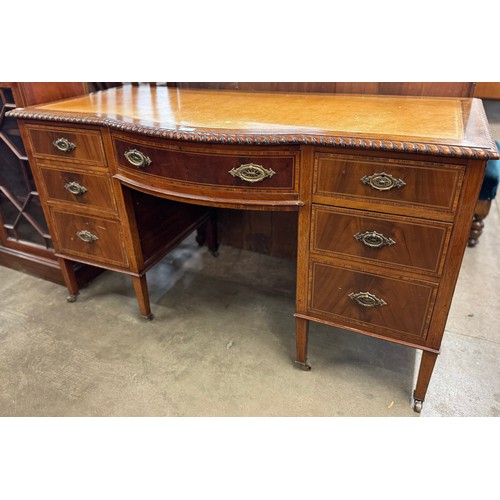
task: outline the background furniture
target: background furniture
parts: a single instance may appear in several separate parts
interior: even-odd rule
[[[18,118],[59,257],[64,261],[86,262],[132,275],[142,315],[150,309],[144,271],[189,231],[211,220],[208,207],[298,213],[296,320],[296,363],[307,370],[308,322],[314,321],[421,349],[423,354],[414,395],[414,410],[420,411],[438,354],[487,160],[498,158],[480,101],[471,99],[421,99],[401,97],[260,93],[126,86],[81,98],[10,112],[10,116]],[[76,286],[68,270],[67,285],[72,295]],[[152,218],[150,214],[158,204],[162,206]],[[181,221],[173,232],[173,221]]]
[[[479,238],[483,231],[484,225],[484,221],[490,210],[492,200],[496,197],[498,186],[500,179],[500,160],[497,159],[488,161],[484,177],[474,215],[471,231],[469,236],[468,245],[470,247],[476,246],[479,242]],[[500,142],[496,141],[497,148],[500,150]]]
[[[19,270],[62,284],[64,280],[60,264],[54,253],[52,238],[47,226],[40,202],[38,193],[16,120],[6,116],[7,112],[15,108],[44,103],[85,94],[88,90],[86,84],[80,82],[68,83],[38,83],[0,82],[0,264]],[[100,270],[87,266],[78,265],[76,271],[77,280],[82,284],[91,279]]]

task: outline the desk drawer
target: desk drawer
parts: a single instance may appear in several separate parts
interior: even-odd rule
[[[421,342],[425,339],[437,288],[431,284],[386,277],[359,271],[348,270],[328,263],[312,261],[309,305],[310,313],[314,316],[334,323],[338,325],[368,331],[391,338],[416,342]]]
[[[257,191],[297,191],[295,171],[295,155],[285,151],[281,154],[265,154],[260,151],[225,152],[199,147],[183,148],[172,146],[168,148],[141,142],[132,142],[127,140],[115,139],[114,142],[118,167],[123,172],[140,172],[147,175],[160,177],[173,182],[189,183],[217,188],[230,188],[234,190]]]
[[[58,244],[56,249],[65,256],[86,262],[104,263],[121,267],[126,267],[127,260],[123,244],[123,236],[119,221],[83,216],[51,209],[53,225],[55,229],[55,238]]]
[[[312,212],[312,226],[311,251],[343,258],[348,257],[358,260],[411,270],[421,271],[436,275],[441,273],[443,262],[451,232],[452,225],[448,223],[434,222],[406,217],[390,216],[328,207],[314,204]]]
[[[64,127],[48,126],[29,124],[26,128],[34,156],[37,158],[63,161],[69,163],[85,165],[105,166],[105,157],[101,135],[98,130]]]
[[[109,212],[116,213],[115,201],[112,189],[110,178],[108,174],[99,174],[84,172],[67,168],[61,169],[56,169],[47,167],[39,166],[39,170],[43,180],[43,186],[48,202],[57,201],[68,202],[76,205],[101,209]]]
[[[364,157],[347,156],[324,153],[318,153],[315,158],[313,195],[316,202],[350,206],[354,203],[362,203],[365,208],[383,209],[396,213],[418,213],[428,210],[453,214],[455,212],[462,183],[465,167],[460,165],[445,165],[423,162]]]

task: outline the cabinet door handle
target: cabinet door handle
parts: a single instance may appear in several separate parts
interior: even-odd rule
[[[276,173],[271,169],[267,169],[260,165],[251,163],[247,164],[243,164],[238,167],[235,167],[228,172],[230,174],[234,177],[240,178],[242,180],[250,183],[254,183],[262,181],[268,177],[272,177]]]
[[[364,233],[356,233],[353,237],[365,245],[372,248],[380,248],[384,246],[388,246],[392,245],[396,243],[393,239],[389,237],[389,238],[375,231],[367,231]]]
[[[62,137],[53,141],[53,146],[57,149],[62,152],[68,153],[72,151],[76,148],[76,145],[68,140],[68,139]]]
[[[364,307],[374,307],[387,305],[387,303],[382,299],[377,298],[376,296],[368,292],[351,292],[348,296],[360,305]]]
[[[153,162],[150,158],[138,150],[134,149],[128,149],[124,154],[125,157],[130,164],[136,167],[140,168],[144,168],[149,166]]]
[[[64,187],[67,190],[72,194],[77,195],[82,195],[88,191],[85,187],[74,181],[72,181],[65,184]]]
[[[93,243],[99,239],[98,236],[94,235],[94,234],[87,230],[84,230],[76,232],[76,236],[82,240],[84,242],[89,244]]]
[[[368,185],[377,190],[382,191],[390,190],[394,188],[400,188],[406,185],[404,181],[396,178],[389,174],[384,172],[380,173],[375,173],[369,176],[365,176],[360,179],[363,184]]]

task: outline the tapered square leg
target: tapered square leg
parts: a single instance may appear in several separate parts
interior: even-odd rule
[[[413,405],[413,409],[419,413],[420,413],[434,368],[438,355],[439,354],[427,351],[423,351],[416,386],[413,397],[414,402]]]
[[[72,262],[62,258],[58,259],[62,273],[65,284],[68,290],[69,295],[67,297],[67,302],[75,302],[76,298],[79,293],[79,288],[73,266]]]
[[[307,364],[307,349],[308,345],[309,325],[309,321],[301,318],[296,318],[296,357],[295,364],[304,370],[308,371],[312,368]]]
[[[146,275],[139,277],[133,277],[133,281],[134,287],[138,302],[140,314],[144,319],[148,320],[152,320],[154,317],[152,313],[151,314],[149,295],[147,284]]]

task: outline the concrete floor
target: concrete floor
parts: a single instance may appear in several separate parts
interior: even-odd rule
[[[295,263],[222,246],[218,259],[189,239],[147,274],[155,320],[149,323],[139,319],[132,284],[129,277],[107,271],[82,290],[76,304],[65,303],[65,288],[0,266],[0,416],[417,416],[410,404],[420,352],[406,347],[320,325],[311,325],[309,356],[312,372],[304,372],[293,367]],[[500,208],[496,201],[486,221],[486,228],[477,247],[466,251],[442,346],[421,416],[500,416],[500,310],[497,297],[500,290]],[[499,114],[491,128],[496,138],[500,138],[500,106],[492,105],[487,114]]]

